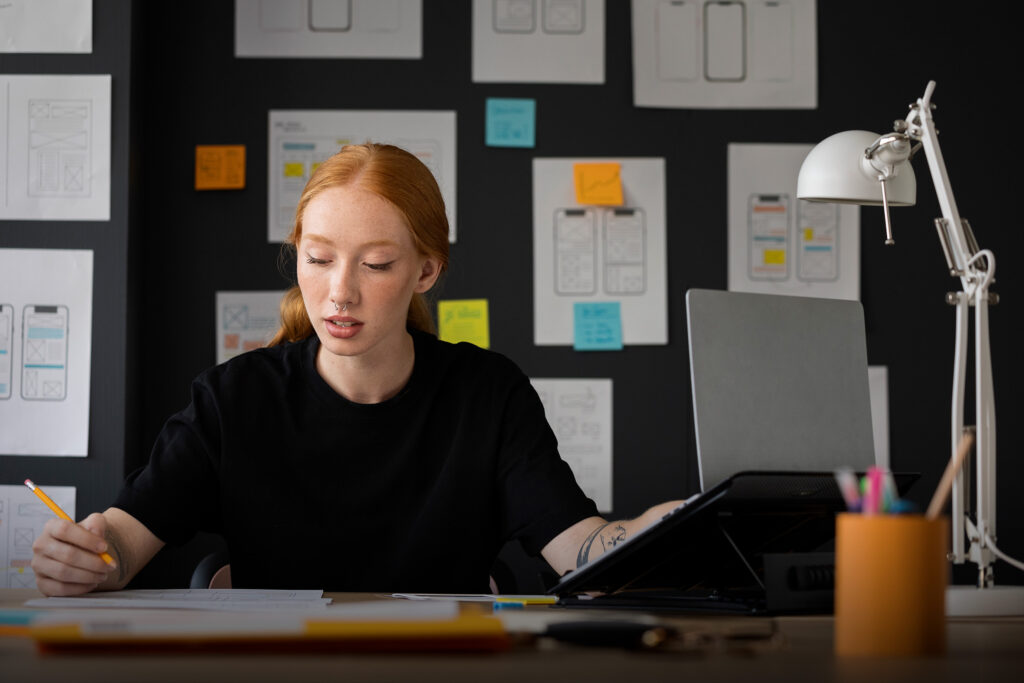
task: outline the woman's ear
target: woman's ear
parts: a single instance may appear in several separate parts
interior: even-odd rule
[[[440,272],[440,264],[437,258],[426,256],[423,261],[420,275],[415,288],[415,292],[420,293],[424,293],[431,289],[438,279]]]

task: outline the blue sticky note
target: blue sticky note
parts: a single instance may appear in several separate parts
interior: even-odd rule
[[[517,99],[487,98],[486,103],[486,145],[501,147],[524,147],[531,148],[535,146],[535,120],[536,104],[534,99]]]
[[[623,346],[622,337],[621,310],[619,302],[574,302],[574,350],[621,350]]]

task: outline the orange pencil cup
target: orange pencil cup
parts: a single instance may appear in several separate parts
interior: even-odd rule
[[[945,594],[948,568],[946,556],[949,533],[946,517],[930,520],[920,515],[867,515],[844,513],[837,515],[836,529],[835,638],[835,650],[838,655],[889,656],[942,654],[945,650]]]

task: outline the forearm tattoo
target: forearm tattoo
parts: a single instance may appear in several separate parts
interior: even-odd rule
[[[595,542],[599,540],[602,551],[606,551],[611,548],[625,541],[628,533],[622,524],[615,524],[610,533],[604,533],[607,528],[613,525],[611,521],[596,528],[584,541],[579,550],[577,558],[577,568],[582,566],[589,562],[591,549]]]

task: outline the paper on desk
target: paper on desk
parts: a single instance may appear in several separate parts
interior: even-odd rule
[[[208,610],[200,613],[161,609],[87,609],[40,611],[34,614],[30,624],[34,626],[48,626],[73,623],[82,627],[82,633],[139,635],[144,634],[180,635],[215,634],[277,634],[304,633],[310,623],[321,624],[356,622],[430,622],[454,619],[458,616],[458,606],[454,603],[438,602],[413,602],[393,600],[374,600],[361,602],[335,604],[329,609],[318,611],[314,616],[292,612],[281,613],[276,607],[273,611],[217,612]]]
[[[323,598],[322,590],[267,590],[245,589],[160,589],[156,590],[129,590],[104,593],[94,593],[72,597],[52,597],[29,600],[24,604],[31,607],[80,608],[111,607],[119,608],[194,609],[230,611],[254,611],[261,610],[288,611],[323,610],[332,602],[329,598]]]
[[[557,602],[557,598],[551,595],[493,594],[428,593],[395,593],[390,597],[419,601],[481,602],[517,602],[527,604],[551,604]]]

